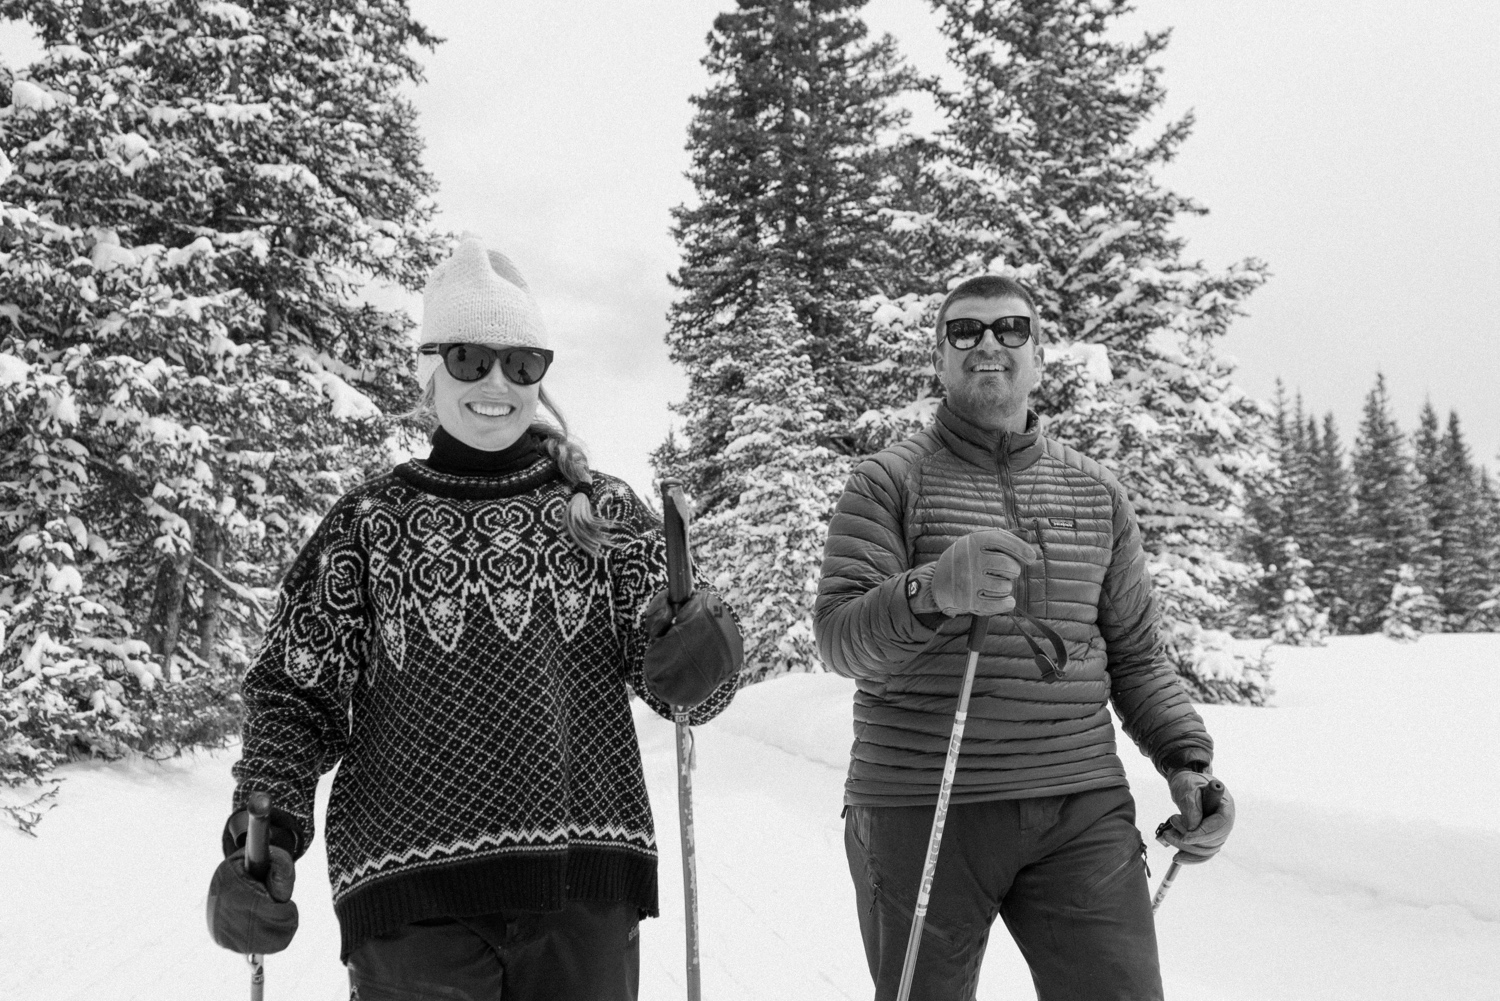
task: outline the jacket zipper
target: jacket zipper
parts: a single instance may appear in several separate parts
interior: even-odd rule
[[[998,477],[1005,509],[1013,530],[1020,534],[1025,528],[1020,518],[1008,457],[1011,432],[1001,431],[996,453],[998,472]],[[1028,573],[1024,571],[1017,580],[1018,590],[1016,596],[1018,607],[1030,613],[1030,593]]]

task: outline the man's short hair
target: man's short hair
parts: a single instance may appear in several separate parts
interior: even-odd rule
[[[1029,288],[1018,280],[1000,275],[986,274],[963,280],[949,292],[938,310],[935,330],[938,344],[942,342],[944,335],[943,329],[947,310],[954,301],[966,298],[982,299],[1015,298],[1025,301],[1032,317],[1033,332],[1037,343],[1041,343],[1040,321],[1034,298]]]

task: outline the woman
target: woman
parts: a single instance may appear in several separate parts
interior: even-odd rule
[[[511,263],[468,235],[428,280],[418,364],[424,411],[439,422],[429,459],[408,462],[343,496],[308,543],[283,582],[278,611],[244,685],[246,713],[233,814],[223,836],[226,854],[210,888],[209,923],[218,944],[245,953],[283,949],[296,925],[291,864],[313,838],[313,795],[318,776],[340,763],[329,803],[326,835],[333,896],[354,996],[366,999],[533,997],[635,998],[638,975],[638,918],[657,913],[656,844],[629,701],[631,688],[662,716],[696,703],[692,723],[709,720],[729,703],[739,662],[739,634],[721,601],[702,591],[673,614],[665,599],[665,553],[660,528],[627,484],[591,470],[567,431],[535,419],[539,405],[555,411],[540,388],[552,356],[537,307]],[[272,795],[272,871],[264,887],[243,873],[244,803],[258,790]]]

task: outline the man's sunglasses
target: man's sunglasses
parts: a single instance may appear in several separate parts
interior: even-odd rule
[[[945,324],[945,335],[948,343],[958,350],[970,350],[978,345],[986,331],[992,332],[999,343],[1008,348],[1020,348],[1031,336],[1031,317],[1024,315],[1001,316],[988,324],[978,319],[964,318],[947,320]]]
[[[465,382],[474,382],[485,378],[497,363],[506,379],[516,385],[531,385],[541,381],[553,359],[555,353],[548,349],[520,347],[493,347],[481,344],[463,343],[423,344],[419,349],[421,354],[436,354],[442,357],[447,371],[455,379]]]

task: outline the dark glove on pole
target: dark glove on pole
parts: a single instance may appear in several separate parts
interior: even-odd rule
[[[737,626],[724,602],[712,593],[696,592],[674,607],[666,589],[655,595],[644,613],[643,624],[651,643],[644,656],[643,671],[645,682],[652,693],[672,707],[691,708],[705,700],[713,691],[738,674],[743,662],[743,641]]]
[[[234,851],[220,863],[213,875],[207,897],[206,910],[209,932],[216,944],[232,951],[247,954],[268,954],[285,950],[298,927],[298,910],[291,898],[295,880],[295,868],[291,854],[281,847],[265,844],[263,833],[259,839],[247,838],[247,848]],[[261,803],[258,793],[251,801],[252,832],[256,825],[255,808],[262,807],[269,813],[269,796]],[[247,867],[247,850],[255,847],[260,858]],[[252,866],[260,872],[259,879],[248,870]]]

